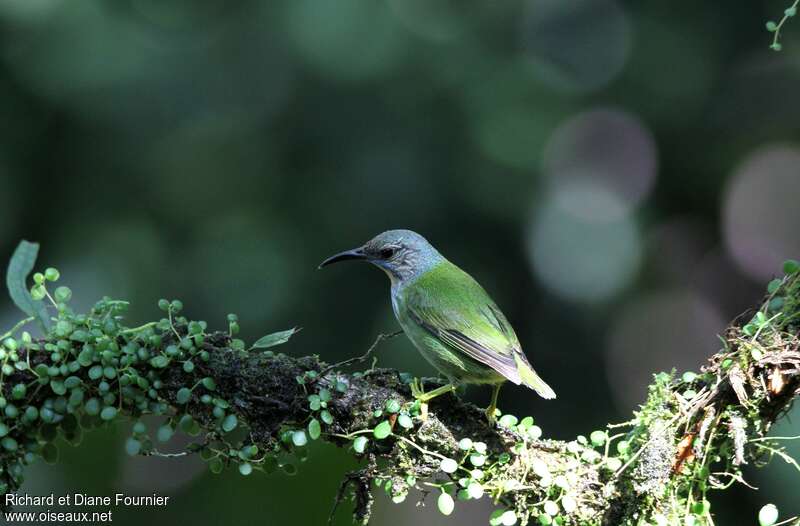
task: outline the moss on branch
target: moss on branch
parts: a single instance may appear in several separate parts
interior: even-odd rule
[[[373,369],[350,373],[325,363],[316,356],[295,357],[275,352],[273,346],[287,341],[294,331],[271,334],[249,347],[236,337],[239,321],[231,314],[226,332],[208,330],[207,323],[184,318],[180,302],[160,301],[163,318],[134,329],[124,325],[125,302],[103,299],[87,314],[74,313],[68,305],[71,293],[62,287],[52,295],[46,287],[58,278],[56,271],[34,276],[33,300],[49,302],[51,321],[44,338],[34,339],[19,326],[2,336],[0,391],[0,488],[4,493],[17,491],[24,478],[24,467],[40,458],[55,463],[59,445],[80,443],[83,432],[125,418],[135,423],[126,447],[129,454],[159,455],[157,444],[182,431],[195,438],[186,452],[200,455],[215,473],[232,467],[249,476],[253,471],[295,471],[312,440],[323,440],[345,448],[364,461],[361,469],[345,476],[339,498],[353,496],[356,522],[368,521],[374,484],[400,504],[414,487],[433,494],[442,513],[449,514],[459,500],[490,498],[497,504],[489,524],[633,525],[656,524],[713,524],[708,493],[742,480],[743,464],[764,464],[775,456],[788,457],[766,432],[789,408],[800,387],[800,281],[797,266],[788,265],[786,277],[770,283],[766,299],[754,314],[730,326],[722,337],[723,347],[698,373],[656,375],[645,402],[629,422],[588,433],[569,442],[544,439],[532,419],[503,415],[495,426],[488,425],[481,409],[449,395],[433,400],[427,410],[411,397],[409,376],[393,370]],[[149,431],[140,419],[144,415],[161,415],[163,424]]]

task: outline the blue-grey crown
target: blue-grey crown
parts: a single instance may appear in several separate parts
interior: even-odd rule
[[[421,235],[410,230],[398,229],[384,232],[374,237],[363,246],[364,252],[370,256],[373,263],[385,269],[402,282],[412,280],[428,270],[445,258]],[[385,257],[391,252],[391,257]]]

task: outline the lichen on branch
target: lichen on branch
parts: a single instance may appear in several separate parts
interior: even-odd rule
[[[764,464],[775,456],[794,462],[766,432],[789,408],[800,387],[800,267],[788,261],[784,278],[771,281],[765,301],[752,315],[730,326],[722,337],[722,349],[697,373],[655,375],[647,399],[631,420],[566,441],[546,440],[532,418],[503,414],[495,425],[488,425],[482,410],[449,394],[434,400],[426,409],[410,395],[411,376],[387,368],[348,372],[343,369],[364,361],[385,336],[381,336],[365,356],[330,366],[315,355],[298,357],[276,352],[296,331],[274,332],[249,346],[238,338],[238,319],[230,314],[226,330],[211,330],[206,322],[187,318],[179,301],[160,300],[161,319],[129,328],[123,317],[128,303],[104,298],[88,313],[76,313],[68,306],[72,291],[62,286],[49,291],[61,277],[55,268],[34,276],[29,295],[16,303],[31,316],[1,337],[0,408],[0,490],[14,493],[23,481],[25,466],[39,459],[56,463],[59,447],[79,444],[84,432],[125,418],[134,423],[125,447],[130,455],[162,455],[157,446],[180,431],[194,438],[184,453],[201,455],[213,473],[235,468],[246,477],[255,471],[295,473],[313,441],[323,440],[345,448],[364,462],[361,469],[344,475],[338,500],[352,495],[356,522],[369,520],[373,489],[379,489],[400,504],[417,488],[447,516],[461,500],[490,499],[497,505],[487,521],[490,525],[535,524],[583,525],[714,524],[708,493],[742,481],[743,464]],[[15,283],[15,302],[35,258],[35,250],[22,251],[28,261],[12,260],[9,283]],[[38,319],[45,327],[42,338],[32,338],[24,325]],[[147,429],[141,417],[156,414],[163,420],[156,429]]]

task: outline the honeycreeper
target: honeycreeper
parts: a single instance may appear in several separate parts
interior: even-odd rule
[[[426,393],[417,379],[412,384],[412,394],[424,404],[437,396],[453,391],[459,384],[489,384],[493,386],[491,401],[486,413],[490,422],[494,421],[500,387],[506,380],[529,387],[546,399],[553,399],[557,395],[535,372],[523,352],[515,332],[502,312],[481,286],[468,274],[442,256],[424,237],[410,230],[389,230],[378,235],[360,247],[333,255],[321,263],[319,268],[344,260],[362,260],[377,266],[387,274],[391,283],[391,300],[394,313],[404,332],[426,360],[448,379],[449,383]]]

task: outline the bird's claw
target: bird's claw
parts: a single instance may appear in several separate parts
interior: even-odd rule
[[[411,383],[410,387],[413,398],[419,402],[420,417],[422,421],[427,421],[428,407],[427,401],[430,399],[426,395],[422,383],[418,378],[414,378]]]
[[[417,400],[424,402],[424,398],[425,394],[422,384],[419,378],[414,378],[410,385],[411,392],[413,397]]]
[[[496,407],[490,406],[485,410],[485,414],[489,424],[493,426],[496,421]]]

